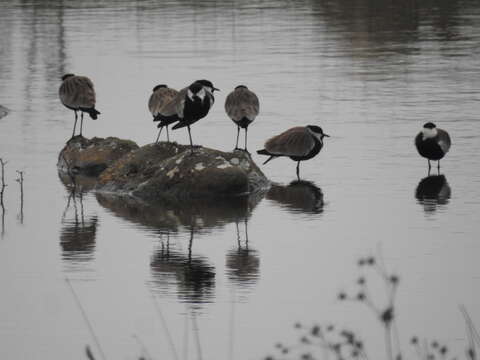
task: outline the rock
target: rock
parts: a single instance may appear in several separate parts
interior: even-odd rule
[[[91,176],[97,176],[116,161],[132,151],[138,149],[138,145],[132,141],[119,139],[114,137],[102,138],[96,138],[88,139],[81,136],[76,136],[70,139],[60,153],[58,158],[57,167],[60,173],[69,174]]]
[[[270,184],[268,180],[246,152],[241,151],[225,152],[203,147],[196,148],[192,154],[190,146],[161,142],[161,143],[145,145],[137,150],[129,153],[114,163],[100,175],[96,191],[131,195],[144,200],[153,200],[174,201],[185,198],[228,197],[255,192],[265,188]]]
[[[0,119],[6,116],[7,114],[8,116],[9,110],[7,108],[1,105],[0,106]]]

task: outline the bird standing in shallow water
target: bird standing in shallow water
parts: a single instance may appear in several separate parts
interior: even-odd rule
[[[181,90],[174,99],[163,108],[160,114],[161,120],[159,126],[164,126],[171,123],[178,122],[172,129],[178,129],[186,126],[188,130],[191,147],[193,151],[193,144],[191,134],[190,126],[207,115],[214,102],[213,92],[220,89],[215,88],[211,82],[207,80],[197,80],[188,87]]]
[[[304,127],[294,127],[268,140],[265,144],[265,148],[257,151],[258,154],[271,156],[262,164],[265,164],[274,158],[283,156],[288,157],[297,162],[296,173],[299,180],[299,169],[300,161],[311,159],[319,153],[323,146],[323,138],[330,136],[322,132],[323,131],[321,127],[313,125],[309,125]]]
[[[420,155],[428,159],[429,174],[430,173],[431,165],[430,161],[434,160],[438,161],[437,166],[438,173],[440,169],[440,160],[444,157],[451,147],[451,140],[449,134],[444,130],[436,127],[435,123],[429,122],[425,123],[420,133],[415,138],[415,145]]]
[[[238,146],[240,127],[245,129],[245,150],[248,154],[247,145],[247,130],[250,123],[254,121],[259,112],[259,100],[255,93],[251,91],[244,85],[239,85],[227,96],[225,104],[225,110],[227,114],[237,126],[237,137],[235,150],[239,149]]]
[[[168,126],[171,122],[165,118],[161,115],[162,109],[178,95],[178,91],[168,87],[167,85],[162,84],[154,87],[153,92],[149,98],[148,107],[151,113],[154,118],[153,121],[158,121],[162,122],[158,126],[159,130],[156,142],[157,143],[159,139],[162,130],[165,125],[167,133],[167,141],[170,142],[169,137]],[[178,121],[178,119],[175,115],[175,117],[170,119],[173,122]]]
[[[75,115],[75,120],[72,138],[74,137],[78,116],[76,111],[81,111],[81,119],[80,136],[82,136],[83,120],[83,113],[87,112],[93,120],[97,120],[97,115],[101,113],[95,109],[96,97],[93,83],[88,77],[82,76],[77,76],[73,74],[65,74],[62,78],[62,83],[59,89],[59,97],[64,106],[74,111]]]

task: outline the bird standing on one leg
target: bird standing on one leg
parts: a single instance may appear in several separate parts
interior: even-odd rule
[[[239,149],[238,146],[240,128],[245,128],[245,146],[244,150],[248,153],[247,146],[247,133],[248,127],[256,118],[259,112],[259,100],[255,93],[251,91],[245,85],[239,85],[227,96],[225,104],[225,110],[227,114],[237,126],[237,137],[235,150]]]
[[[181,90],[173,100],[163,107],[160,114],[164,119],[161,120],[159,126],[163,126],[168,123],[178,122],[172,129],[187,127],[192,151],[193,151],[193,142],[192,140],[190,126],[207,115],[214,102],[213,92],[220,89],[215,88],[211,82],[207,80],[197,80],[188,87]]]
[[[284,156],[288,157],[297,162],[296,172],[298,180],[300,179],[299,172],[300,161],[311,159],[319,153],[323,146],[323,138],[330,136],[324,133],[321,127],[313,125],[309,125],[304,127],[294,127],[280,134],[269,139],[265,144],[265,148],[257,151],[258,154],[271,156],[262,164],[265,164],[275,158]]]
[[[430,174],[431,166],[430,160],[434,160],[438,161],[437,166],[437,171],[439,174],[440,168],[440,160],[444,157],[451,147],[451,140],[449,134],[444,130],[436,127],[435,123],[429,122],[425,123],[420,133],[415,138],[415,145],[420,155],[428,159],[429,174]]]
[[[93,83],[88,77],[82,76],[77,76],[73,74],[65,74],[62,78],[62,83],[59,89],[59,97],[64,106],[74,111],[75,115],[75,119],[74,128],[72,134],[72,139],[75,135],[76,124],[78,119],[77,111],[81,111],[81,117],[80,136],[82,136],[83,122],[83,113],[87,112],[93,120],[97,120],[97,115],[101,113],[95,109],[96,97]]]
[[[176,115],[169,118],[162,116],[162,109],[178,95],[178,91],[168,87],[167,85],[162,84],[154,87],[153,92],[149,98],[148,107],[150,111],[154,118],[153,121],[159,121],[160,123],[158,126],[159,130],[156,142],[157,143],[159,139],[163,127],[166,127],[167,133],[167,141],[170,142],[169,138],[168,125],[173,122],[178,121],[178,117]]]

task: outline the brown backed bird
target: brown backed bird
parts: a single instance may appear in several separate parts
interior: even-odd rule
[[[225,103],[225,110],[227,114],[237,126],[237,136],[235,150],[239,149],[238,146],[240,128],[245,129],[245,146],[244,150],[248,153],[247,146],[247,135],[248,127],[256,118],[259,112],[259,100],[256,94],[250,90],[244,85],[238,85],[227,97]]]
[[[270,156],[263,164],[265,164],[271,160],[278,157],[288,157],[297,162],[296,173],[299,180],[299,169],[300,161],[311,159],[319,153],[323,146],[323,138],[330,136],[324,133],[321,127],[314,125],[308,125],[303,127],[293,127],[280,134],[269,139],[265,144],[265,148],[257,151],[258,154]]]
[[[96,96],[93,83],[87,76],[77,76],[70,73],[64,75],[62,78],[62,83],[59,89],[59,96],[63,105],[75,112],[75,119],[74,128],[72,134],[72,138],[74,137],[78,116],[76,111],[81,111],[81,117],[80,136],[82,136],[83,122],[83,113],[87,112],[93,120],[97,120],[97,115],[101,113],[95,109],[96,100]]]
[[[167,85],[161,84],[154,87],[151,95],[148,102],[148,107],[153,117],[153,121],[162,121],[163,118],[161,114],[164,107],[169,103],[177,96],[179,92],[177,90],[170,88]],[[158,127],[160,129],[157,136],[156,143],[158,142],[163,127],[166,127],[167,135],[167,141],[170,142],[169,137],[168,126],[171,122],[166,121],[159,124]],[[177,121],[175,117],[172,122]]]

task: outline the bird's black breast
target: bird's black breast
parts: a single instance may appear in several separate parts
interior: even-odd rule
[[[207,95],[203,102],[198,99],[192,100],[187,96],[185,101],[184,114],[183,121],[191,124],[204,117],[207,115],[212,104],[211,100]]]
[[[421,156],[426,158],[430,160],[439,160],[444,157],[445,154],[442,149],[439,145],[437,141],[436,137],[430,138],[423,140],[423,134],[419,133],[415,139],[415,143],[417,150]]]

